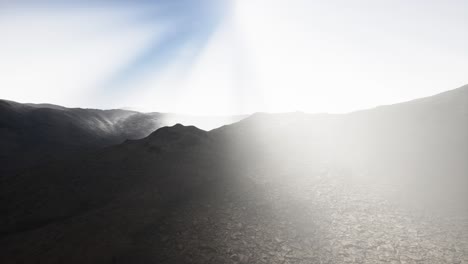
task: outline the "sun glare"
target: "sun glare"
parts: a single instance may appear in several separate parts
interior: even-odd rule
[[[0,42],[0,69],[4,74],[0,81],[0,87],[9,87],[2,97],[22,102],[48,102],[62,105],[101,108],[119,108],[123,107],[153,111],[211,115],[293,111],[341,113],[409,100],[442,92],[447,87],[457,87],[464,84],[468,62],[464,35],[460,27],[465,16],[451,6],[440,3],[428,6],[427,13],[420,14],[418,4],[406,4],[400,1],[378,5],[366,2],[356,6],[337,0],[324,2],[299,0],[283,1],[274,0],[228,1],[203,0],[175,2],[141,2],[106,7],[101,1],[78,8],[59,7],[38,9],[6,8],[0,19],[0,32],[7,41]],[[452,19],[437,21],[439,27],[452,28],[445,32],[434,30],[427,26],[437,11]]]

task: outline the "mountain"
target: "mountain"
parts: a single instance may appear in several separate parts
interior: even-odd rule
[[[7,213],[1,221],[2,246],[6,246],[0,259],[4,263],[11,261],[35,261],[34,257],[23,251],[22,257],[14,253],[19,248],[35,250],[51,246],[56,248],[59,258],[38,257],[44,262],[61,262],[59,255],[65,254],[65,260],[74,255],[77,262],[91,262],[110,261],[109,257],[116,255],[116,249],[126,252],[130,248],[117,246],[125,236],[138,233],[145,228],[150,228],[177,206],[178,202],[184,203],[194,197],[212,196],[212,191],[221,179],[228,176],[221,164],[217,164],[217,152],[212,151],[212,143],[207,132],[195,128],[178,126],[161,128],[144,139],[126,142],[116,146],[109,147],[85,157],[32,170],[20,175],[4,179],[1,185],[1,210]],[[45,238],[63,232],[64,236],[58,240]],[[84,245],[78,251],[74,243]],[[116,244],[108,239],[115,235]],[[35,245],[30,247],[25,245],[29,241]],[[122,218],[131,217],[128,222]],[[94,243],[95,238],[102,242]],[[86,234],[96,233],[93,237]],[[114,218],[111,222],[109,217]]]
[[[78,153],[93,151],[106,146],[121,143],[128,139],[139,139],[145,137],[158,128],[164,126],[171,125],[181,120],[189,124],[222,125],[242,118],[242,116],[232,117],[192,117],[174,114],[152,113],[142,113],[118,109],[112,110],[106,110],[71,108],[48,104],[20,104],[12,101],[0,100],[0,174],[12,174],[19,170],[46,162],[57,160],[62,160]]]
[[[5,263],[63,263],[319,263],[386,262],[397,261],[409,263],[460,263],[468,260],[468,196],[465,189],[468,184],[468,85],[454,90],[423,99],[346,114],[311,114],[297,113],[275,114],[258,113],[240,121],[207,132],[192,126],[177,125],[158,129],[146,137],[108,146],[81,156],[24,170],[13,177],[2,178],[0,190],[0,210],[5,213],[0,222],[0,262]]]
[[[319,114],[313,115],[301,113],[275,114],[257,114],[230,126],[225,126],[212,132],[225,137],[227,141],[234,141],[233,146],[238,149],[247,160],[268,156],[270,162],[286,163],[297,162],[321,164],[345,171],[355,177],[366,177],[391,184],[403,184],[415,192],[424,190],[424,195],[441,197],[454,195],[467,196],[464,186],[468,186],[468,136],[468,85],[457,89],[433,96],[408,102],[340,115]]]

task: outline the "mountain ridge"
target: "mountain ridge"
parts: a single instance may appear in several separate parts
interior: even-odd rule
[[[10,101],[0,100],[0,150],[0,174],[13,174],[17,171],[44,163],[63,159],[78,154],[96,150],[100,148],[120,143],[126,140],[140,139],[146,137],[158,128],[169,125],[178,120],[184,120],[189,123],[198,123],[208,125],[213,125],[232,122],[243,116],[229,118],[217,117],[203,117],[200,121],[195,118],[190,119],[180,115],[156,113],[142,113],[118,109],[108,110],[73,108],[67,108],[59,106],[51,106],[47,104],[22,104]]]
[[[0,209],[7,214],[0,221],[0,261],[5,263],[24,262],[60,262],[58,255],[68,262],[120,263],[149,262],[190,263],[227,263],[243,259],[239,254],[248,254],[254,261],[265,258],[277,263],[274,253],[271,258],[256,254],[259,250],[267,253],[286,246],[282,239],[286,235],[294,246],[305,236],[308,245],[319,238],[335,237],[335,229],[359,228],[353,221],[385,224],[377,227],[377,234],[389,232],[401,215],[394,215],[393,207],[436,215],[454,207],[457,217],[466,213],[468,173],[468,118],[463,110],[468,94],[463,91],[441,95],[448,98],[433,98],[422,103],[398,104],[387,108],[340,115],[292,113],[282,114],[257,114],[242,121],[209,131],[179,124],[158,129],[144,138],[111,145],[78,157],[25,170],[14,177],[3,178],[0,187]],[[319,231],[309,222],[313,220],[334,224]],[[357,196],[351,185],[375,196]],[[325,255],[332,254],[318,245],[315,251]],[[330,220],[342,215],[339,228]],[[399,220],[405,228],[410,228],[405,220]],[[315,196],[301,196],[314,190]],[[366,235],[367,229],[362,230],[357,237]],[[400,219],[412,219],[413,216],[403,215]],[[344,236],[353,235],[352,231],[344,231]],[[282,237],[275,232],[280,230],[285,233]],[[371,233],[369,243],[376,238]],[[328,202],[320,205],[321,198]],[[341,248],[339,240],[334,246]],[[351,248],[344,245],[342,251]],[[450,236],[447,241],[455,243]],[[350,200],[340,201],[349,196]]]

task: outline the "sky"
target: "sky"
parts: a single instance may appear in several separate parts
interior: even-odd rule
[[[291,111],[341,113],[409,100],[435,94],[468,84],[468,0],[354,0],[152,0],[117,1],[17,0],[0,0],[0,98],[27,103],[52,103],[70,107],[107,108],[126,108],[149,111],[212,115],[248,114],[255,112],[287,112]]]

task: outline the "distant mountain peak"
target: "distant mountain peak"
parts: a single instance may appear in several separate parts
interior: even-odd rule
[[[192,133],[203,134],[207,132],[194,126],[186,126],[179,123],[178,123],[172,126],[168,126],[162,127],[158,129],[149,136],[150,137],[168,134],[177,134]]]
[[[179,123],[169,127],[169,126],[160,128],[154,132],[145,139],[145,143],[152,151],[159,152],[163,150],[175,151],[184,149],[188,147],[192,147],[197,145],[208,140],[208,133],[194,126],[185,126]]]

